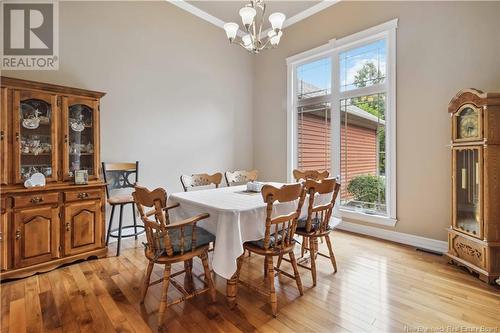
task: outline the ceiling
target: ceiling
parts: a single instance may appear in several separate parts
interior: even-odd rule
[[[225,22],[236,22],[241,26],[241,19],[238,13],[240,8],[244,7],[250,1],[229,0],[231,1],[218,1],[204,0],[192,1],[190,0],[186,2],[211,15]],[[285,14],[287,19],[288,19],[318,4],[323,1],[318,0],[300,1],[294,1],[268,0],[265,1],[266,7],[266,19],[272,12],[281,12]],[[267,21],[264,26],[268,25]]]

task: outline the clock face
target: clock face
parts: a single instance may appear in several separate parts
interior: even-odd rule
[[[479,133],[478,124],[478,120],[476,116],[470,116],[466,117],[461,117],[460,122],[460,137],[463,138],[471,138],[478,137],[478,131]]]
[[[459,138],[465,139],[474,138],[479,138],[479,125],[478,112],[471,108],[466,108],[459,114],[458,125],[458,134]]]

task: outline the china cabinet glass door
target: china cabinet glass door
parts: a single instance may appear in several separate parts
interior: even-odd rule
[[[89,179],[97,179],[99,167],[98,153],[96,150],[99,132],[97,118],[98,102],[94,100],[69,97],[63,97],[63,126],[64,134],[63,157],[64,180],[73,179],[76,170],[86,170],[88,174]]]
[[[482,238],[483,230],[483,218],[482,199],[483,195],[481,191],[482,175],[482,161],[483,159],[481,147],[464,147],[453,149],[453,168],[454,172],[453,181],[453,224],[455,229],[469,234],[475,237]]]
[[[45,177],[47,182],[57,180],[57,130],[58,126],[57,97],[54,95],[32,91],[18,90],[14,92],[13,100],[14,130],[14,165],[15,179],[16,183],[22,183],[29,178],[35,173],[42,173]]]

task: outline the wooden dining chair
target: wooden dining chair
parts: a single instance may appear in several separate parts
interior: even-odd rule
[[[228,296],[232,303],[230,306],[234,306],[236,302],[237,286],[239,282],[252,289],[269,297],[273,316],[276,317],[277,313],[277,298],[274,285],[274,281],[275,277],[274,273],[273,258],[277,256],[282,257],[287,254],[292,265],[294,273],[293,275],[277,268],[275,269],[286,276],[295,280],[300,294],[303,295],[303,290],[295,256],[293,251],[295,245],[294,234],[305,196],[305,190],[301,183],[283,185],[280,189],[269,185],[264,185],[261,192],[266,206],[265,235],[263,239],[257,241],[245,242],[243,245],[245,250],[264,256],[265,260],[265,275],[269,290],[269,294],[239,279],[240,271],[242,266],[244,255],[240,256],[237,261],[237,270],[233,278],[228,281]],[[273,206],[276,201],[282,203],[297,201],[295,209],[290,214],[272,217],[273,210]]]
[[[328,178],[321,181],[307,180],[304,185],[307,193],[309,202],[307,218],[298,221],[295,233],[300,236],[308,240],[310,256],[311,266],[309,267],[299,263],[297,264],[301,267],[310,270],[312,274],[313,286],[317,284],[316,260],[317,254],[330,259],[335,272],[337,272],[337,265],[329,235],[331,231],[329,224],[332,214],[335,202],[341,186],[334,178]],[[318,245],[318,238],[324,237],[329,251],[329,255],[324,254],[319,252]],[[315,205],[315,200],[317,200],[317,195],[328,195],[331,194],[331,199],[328,203],[324,204]],[[277,267],[279,268],[282,260],[289,261],[281,256],[278,259]]]
[[[226,180],[227,186],[234,186],[238,185],[245,184],[252,181],[256,181],[258,176],[258,171],[256,170],[252,170],[248,171],[244,170],[238,170],[234,171],[226,171],[224,175]]]
[[[181,175],[180,180],[184,190],[186,193],[190,189],[194,189],[197,187],[202,187],[213,185],[217,188],[220,186],[222,179],[222,173],[216,173],[211,175],[204,173],[203,174]]]
[[[320,181],[329,177],[329,172],[326,170],[322,171],[316,170],[304,170],[294,169],[293,172],[294,179],[298,182],[303,181],[310,179]],[[303,257],[305,253],[307,248],[309,247],[308,243],[308,239],[303,237],[301,247],[301,257]],[[319,238],[321,239],[321,243],[323,243],[323,238]]]
[[[326,170],[322,171],[316,170],[303,170],[294,169],[293,171],[293,175],[294,179],[298,182],[302,180],[312,179],[313,180],[318,180],[320,181],[329,177],[329,172]]]
[[[138,180],[139,170],[139,161],[131,163],[109,163],[103,162],[102,167],[103,175],[106,186],[107,203],[112,207],[106,237],[106,245],[108,245],[110,237],[118,239],[116,256],[120,256],[121,238],[134,237],[138,240],[138,235],[144,233],[144,226],[137,225],[135,207],[133,198],[130,192],[124,194],[119,192],[124,189],[133,189]],[[132,209],[133,225],[129,225],[123,226],[123,210],[126,205],[131,205]],[[117,228],[111,229],[116,205],[120,207],[119,216],[119,223]],[[123,235],[123,230],[132,229],[134,229],[133,233],[129,232]]]
[[[214,241],[215,237],[203,228],[197,227],[197,222],[209,217],[209,214],[202,214],[170,224],[168,211],[180,205],[178,204],[166,206],[167,192],[161,188],[150,191],[144,187],[136,186],[132,195],[139,211],[146,230],[145,256],[149,261],[141,292],[141,303],[143,303],[149,286],[163,282],[159,308],[159,324],[161,324],[168,307],[208,291],[212,302],[216,302],[216,292],[208,264],[208,249],[209,243]],[[192,273],[193,257],[199,257],[202,261],[204,272],[204,280],[199,279],[205,286],[200,289],[189,288],[189,291],[172,278],[184,273],[192,287],[193,277],[199,278]],[[164,271],[163,278],[153,282],[149,281],[155,263],[164,265]],[[183,296],[168,303],[168,288],[171,283]],[[184,262],[184,270],[171,274],[171,264]]]

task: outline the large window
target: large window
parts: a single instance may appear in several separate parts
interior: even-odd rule
[[[329,170],[331,174],[340,178],[342,186],[337,214],[370,222],[392,225],[396,222],[395,181],[395,33],[397,20],[395,20],[339,40],[333,40],[328,44],[288,59],[289,88],[288,109],[288,133],[289,175],[294,168],[304,169]]]

